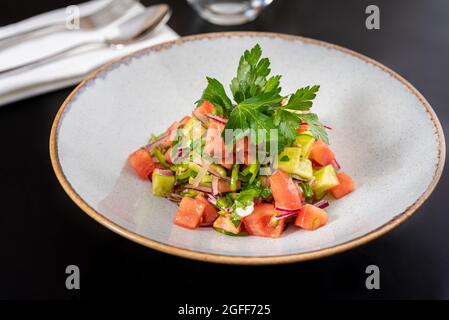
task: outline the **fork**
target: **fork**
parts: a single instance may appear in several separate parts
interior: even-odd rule
[[[108,4],[96,11],[88,15],[80,17],[79,22],[80,29],[78,30],[85,31],[92,30],[106,26],[120,17],[133,6],[137,2],[134,0],[111,0]],[[41,26],[37,28],[9,36],[0,39],[0,49],[4,49],[18,44],[31,38],[39,37],[54,33],[61,32],[66,30],[66,24],[60,22],[58,23],[52,23]]]

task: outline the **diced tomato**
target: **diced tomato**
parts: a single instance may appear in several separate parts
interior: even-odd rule
[[[205,208],[202,219],[201,226],[209,226],[213,224],[218,215],[217,210],[203,195],[199,194],[195,197],[196,202],[197,201],[205,205]]]
[[[264,203],[255,205],[254,210],[249,216],[243,218],[243,222],[245,229],[250,235],[275,238],[279,237],[282,233],[285,227],[285,223],[283,219],[279,220],[274,220],[273,218],[277,213],[274,208],[274,204],[268,204]]]
[[[321,165],[319,163],[312,159],[310,159],[312,164],[313,169],[314,168],[321,167]]]
[[[322,209],[317,207],[310,204],[305,204],[298,213],[297,217],[295,221],[295,225],[301,228],[308,230],[314,230],[320,227],[325,225],[327,223],[328,219],[327,213]]]
[[[300,124],[300,128],[297,129],[297,131],[299,134],[308,130],[308,124],[305,122],[301,122]]]
[[[187,115],[188,116],[186,116],[180,121],[179,125],[182,126],[186,124],[187,124],[187,123],[191,118],[191,117]]]
[[[188,197],[184,197],[180,202],[178,211],[174,219],[174,223],[180,226],[185,228],[194,229],[199,226],[202,220],[205,209],[205,204]]]
[[[168,136],[167,140],[167,144],[171,146],[175,138],[176,140],[176,131],[180,126],[184,125],[189,121],[191,117],[189,116],[185,116],[182,120],[178,122],[174,122],[167,130],[165,133],[166,136]]]
[[[179,122],[175,122],[166,130],[165,135],[166,135],[170,138],[168,138],[169,141],[173,141],[175,138],[175,132],[178,128],[180,125],[180,123]]]
[[[205,115],[212,113],[214,109],[214,105],[210,102],[208,101],[204,101],[198,108],[197,106],[197,110],[200,114]]]
[[[337,174],[338,181],[339,179],[340,184],[330,189],[330,191],[334,198],[337,199],[341,198],[351,192],[355,190],[355,185],[351,177],[348,175],[342,172],[341,172]]]
[[[249,140],[248,136],[244,137],[243,141],[244,142],[240,141],[236,144],[235,157],[237,163],[242,163],[246,165],[250,164],[255,163],[256,150],[255,146],[251,146]]]
[[[223,163],[225,162],[221,163],[222,166],[229,170],[231,170],[233,166],[233,163]]]
[[[233,223],[230,217],[230,214],[225,214],[227,215],[220,216],[214,221],[213,226],[214,227],[233,234],[238,234],[243,231],[242,230],[242,223],[241,223],[236,227]]]
[[[219,179],[218,184],[218,192],[221,193],[231,192],[231,186],[230,181],[223,179]],[[239,190],[241,185],[240,186],[240,181],[237,181],[237,190]]]
[[[150,154],[146,149],[142,148],[131,154],[128,159],[130,166],[135,170],[139,177],[143,179],[147,179],[151,175],[153,171],[156,166],[156,164]]]
[[[275,203],[277,207],[289,210],[299,210],[302,206],[302,193],[298,186],[294,183],[291,177],[286,173],[281,170],[277,170],[269,177],[270,185]]]
[[[224,128],[223,124],[213,121],[209,125],[206,135],[205,145],[204,149],[206,153],[212,156],[217,155],[220,151],[223,158],[224,152],[225,148],[224,141],[221,135]]]
[[[333,163],[335,156],[331,149],[322,141],[321,140],[317,140],[313,144],[309,158],[313,160],[322,166],[325,166]]]

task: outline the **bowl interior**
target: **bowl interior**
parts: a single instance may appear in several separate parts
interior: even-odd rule
[[[57,125],[56,137],[57,163],[70,187],[79,197],[83,203],[124,230],[168,246],[199,252],[229,256],[266,257],[292,255],[333,247],[361,237],[383,226],[406,211],[431,185],[439,160],[439,144],[431,117],[416,94],[381,67],[341,50],[306,40],[261,35],[243,36],[222,36],[197,38],[159,47],[119,62],[102,71],[81,86],[68,102]],[[299,231],[292,226],[278,239],[228,237],[206,228],[193,231],[180,228],[172,223],[177,207],[164,199],[151,196],[150,183],[138,180],[126,163],[127,155],[146,143],[150,133],[162,133],[171,123],[191,113],[194,103],[200,96],[206,84],[205,75],[215,77],[227,86],[234,75],[240,54],[257,43],[261,45],[264,56],[270,57],[272,73],[282,75],[282,93],[289,93],[305,85],[320,84],[321,88],[313,107],[324,123],[333,128],[330,132],[331,145],[344,171],[353,177],[357,185],[357,191],[339,201],[332,201],[328,211],[330,218],[328,225],[314,232]]]

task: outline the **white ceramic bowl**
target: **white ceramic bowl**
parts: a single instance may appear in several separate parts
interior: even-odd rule
[[[357,246],[384,234],[411,216],[432,192],[442,173],[445,155],[445,144],[441,126],[433,110],[421,94],[400,76],[377,62],[352,51],[323,42],[299,37],[276,34],[243,32],[196,35],[156,46],[105,66],[84,80],[65,101],[55,120],[50,139],[51,158],[57,176],[69,196],[89,215],[112,230],[143,245],[172,254],[200,260],[227,263],[256,264],[292,262],[325,256]],[[126,164],[127,155],[146,143],[150,132],[162,132],[174,121],[190,113],[206,84],[206,74],[228,84],[235,73],[239,57],[243,51],[257,43],[261,44],[264,54],[271,59],[273,74],[281,74],[284,93],[309,84],[320,84],[321,88],[313,107],[323,122],[334,128],[330,133],[331,144],[343,169],[353,177],[358,190],[338,201],[332,202],[328,211],[330,218],[329,224],[312,233],[291,227],[278,239],[251,237],[228,237],[210,229],[186,230],[171,223],[177,209],[174,204],[151,195],[149,183],[138,179]]]

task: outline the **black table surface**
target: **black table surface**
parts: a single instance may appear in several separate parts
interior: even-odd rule
[[[279,295],[287,287],[295,288],[297,298],[443,299],[449,299],[449,212],[447,205],[449,182],[447,169],[434,192],[418,213],[401,226],[380,238],[365,245],[337,255],[313,261],[286,265],[266,266],[235,266],[212,264],[174,257],[136,244],[110,231],[90,218],[70,200],[58,183],[50,163],[48,145],[51,124],[62,102],[73,88],[68,88],[0,107],[0,136],[1,146],[0,173],[0,298],[55,298],[59,299],[106,297],[189,296],[201,295],[216,296],[256,296]],[[446,132],[449,128],[449,18],[449,1],[378,0],[374,1],[348,0],[302,0],[292,1],[276,0],[253,22],[242,26],[222,27],[209,24],[198,17],[184,0],[169,1],[174,11],[169,24],[180,35],[219,31],[247,30],[268,31],[295,34],[331,42],[360,52],[379,61],[405,77],[430,101]],[[1,0],[0,25],[12,23],[30,16],[79,1],[45,0],[38,1],[18,0]],[[65,288],[65,267],[71,264],[79,265],[81,273],[81,290],[70,291]],[[366,30],[365,25],[365,7],[371,3],[380,6],[380,30]],[[379,266],[381,290],[367,290],[365,286],[365,267],[371,264]],[[148,5],[153,1],[141,1]]]

